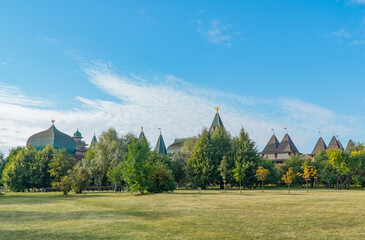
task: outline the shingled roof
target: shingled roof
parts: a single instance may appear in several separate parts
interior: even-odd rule
[[[353,139],[350,139],[346,148],[346,151],[350,151],[355,148],[355,145],[353,141],[351,140]]]
[[[337,140],[335,136],[333,136],[327,148],[327,150],[337,149],[340,150],[341,148],[341,146]]]
[[[219,127],[224,127],[223,123],[218,112],[219,111],[219,107],[216,107],[216,113],[210,128],[210,131],[214,131],[215,130]]]
[[[143,127],[141,127],[141,132],[138,138],[140,140],[144,139],[142,138],[146,139],[146,137],[143,130]]]
[[[92,139],[90,144],[90,148],[97,143],[97,139],[95,135],[95,132],[94,135]]]
[[[165,144],[161,133],[160,135],[157,142],[155,149],[159,155],[160,154],[167,155],[167,152]]]
[[[278,140],[274,134],[273,134],[269,141],[263,150],[262,153],[266,153],[267,154],[271,153],[275,153],[277,152],[277,148],[278,148],[280,144]]]
[[[324,141],[322,137],[320,137],[317,142],[311,154],[312,156],[313,154],[313,156],[322,151],[325,151],[327,148],[327,146]]]
[[[292,140],[288,134],[286,134],[282,140],[280,144],[277,149],[277,152],[280,153],[299,153],[299,152]]]

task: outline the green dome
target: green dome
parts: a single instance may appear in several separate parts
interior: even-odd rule
[[[81,139],[82,136],[78,129],[77,130],[74,134],[73,137],[80,137]]]
[[[34,146],[37,149],[42,149],[49,144],[53,145],[55,149],[66,149],[67,153],[70,154],[74,153],[76,149],[76,143],[74,139],[68,135],[57,130],[55,126],[53,124],[50,128],[44,131],[35,134],[30,137],[27,141],[27,147],[30,145]]]

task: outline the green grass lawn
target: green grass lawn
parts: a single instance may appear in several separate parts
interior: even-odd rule
[[[304,190],[294,190],[289,197],[287,190],[267,190],[263,193],[258,190],[249,190],[240,195],[238,190],[225,193],[219,190],[206,190],[199,194],[197,191],[180,190],[172,194],[133,195],[126,193],[92,193],[64,196],[60,193],[7,193],[0,198],[0,239],[155,239],[365,239],[365,190],[359,190],[311,190],[308,196]]]

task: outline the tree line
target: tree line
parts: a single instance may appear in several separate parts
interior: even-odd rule
[[[232,137],[222,126],[214,131],[203,129],[197,140],[190,140],[186,141],[182,150],[171,156],[160,155],[151,150],[146,138],[139,139],[130,133],[120,137],[114,128],[102,133],[97,143],[90,147],[83,159],[77,163],[62,149],[56,150],[50,145],[41,150],[37,150],[33,147],[12,149],[8,157],[4,158],[0,154],[0,184],[13,191],[20,191],[53,187],[60,189],[66,194],[72,189],[79,194],[89,186],[94,186],[100,189],[104,186],[112,186],[115,190],[122,189],[133,192],[159,192],[172,191],[178,187],[205,189],[209,187],[218,187],[222,189],[235,188],[244,189],[259,188],[269,184],[275,186],[292,186],[313,187],[324,187],[340,189],[347,189],[352,185],[358,185],[365,186],[365,152],[363,144],[357,144],[351,151],[337,150],[332,150],[320,152],[312,159],[297,155],[293,155],[281,165],[276,165],[271,160],[261,157],[255,143],[243,128],[237,137]]]

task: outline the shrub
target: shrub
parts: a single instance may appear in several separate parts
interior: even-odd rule
[[[150,182],[147,189],[148,192],[160,193],[161,192],[167,192],[172,191],[176,189],[176,184],[173,177],[172,172],[172,171],[167,169],[162,165],[158,165],[149,176],[149,180]]]

